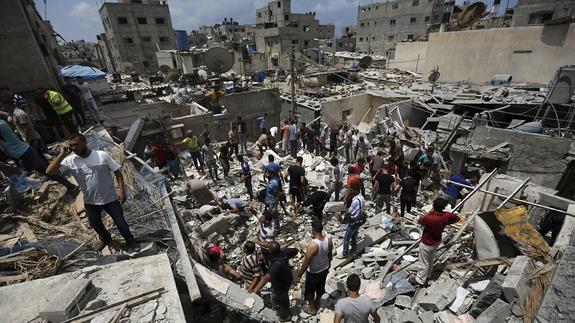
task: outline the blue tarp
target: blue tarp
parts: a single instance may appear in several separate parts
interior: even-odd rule
[[[80,76],[87,81],[100,79],[104,78],[107,74],[96,68],[92,67],[77,65],[69,65],[67,66],[60,66],[60,74],[64,77],[68,77],[75,78]]]

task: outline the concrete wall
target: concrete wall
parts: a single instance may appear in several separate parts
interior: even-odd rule
[[[58,88],[56,62],[48,43],[41,36],[51,37],[42,21],[35,10],[32,1],[22,0],[5,0],[0,2],[0,86],[7,86],[16,92],[33,91],[39,87]],[[46,50],[40,49],[40,43]]]
[[[440,80],[450,82],[464,81],[477,82],[488,82],[494,74],[512,74],[514,82],[531,82],[544,84],[550,81],[559,66],[569,64],[575,64],[575,24],[554,25],[466,31],[439,33],[430,33],[424,72],[428,73],[438,64],[441,75]]]
[[[264,113],[268,114],[267,120],[269,128],[280,124],[281,101],[277,89],[263,89],[227,95],[221,98],[221,103],[226,106],[227,110],[225,114],[215,116],[206,110],[195,106],[178,105],[165,102],[158,102],[151,104],[140,104],[136,102],[128,102],[103,106],[102,110],[112,121],[115,125],[120,126],[122,132],[126,132],[132,122],[141,117],[146,117],[151,120],[167,114],[173,117],[165,122],[166,126],[183,124],[182,135],[187,130],[193,130],[198,137],[207,123],[213,142],[228,141],[228,134],[231,124],[236,121],[239,114],[246,123],[248,141],[255,142],[260,135],[259,124],[255,119]],[[162,134],[156,133],[147,137],[141,136],[137,141],[132,151],[141,154],[148,140]],[[145,126],[142,133],[153,132],[158,125],[150,123],[151,125]],[[178,138],[166,138],[172,142],[176,142]]]
[[[393,117],[397,115],[392,110],[397,107],[401,116],[401,119],[404,125],[408,127],[422,127],[431,113],[428,113],[421,109],[413,108],[416,104],[411,100],[406,100],[404,101],[391,103],[389,104],[385,104],[379,107],[377,116],[378,121],[383,121],[387,116],[393,121],[398,121]]]
[[[389,68],[396,68],[401,70],[405,70],[412,71],[417,73],[423,71],[425,67],[425,58],[428,46],[428,42],[404,42],[402,43],[397,43],[395,53],[394,59],[390,59],[389,64]]]
[[[566,158],[570,149],[571,139],[558,138],[541,135],[517,132],[509,130],[489,127],[477,127],[471,135],[471,145],[483,145],[489,148],[506,141],[510,144],[509,163],[507,170],[507,174],[511,176],[524,179],[530,176],[531,182],[550,188],[555,188],[559,182],[568,164]]]
[[[551,19],[558,19],[575,15],[575,1],[571,0],[518,0],[517,5],[514,7],[514,11],[511,26],[515,27],[522,26],[528,26],[531,14],[535,14],[543,12],[551,12]]]
[[[371,94],[360,94],[362,95],[357,95],[325,102],[321,104],[322,114],[322,121],[330,126],[334,126],[339,125],[344,111],[351,110],[350,119],[352,124],[355,125],[359,124],[365,116],[363,121],[368,123],[372,121],[380,105],[392,102],[392,100],[388,98],[370,95]],[[372,108],[370,112],[370,107]]]

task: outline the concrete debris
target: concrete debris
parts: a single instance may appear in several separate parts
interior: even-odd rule
[[[507,321],[511,314],[511,305],[500,299],[496,299],[494,303],[489,306],[480,316],[476,318],[474,322],[483,323],[503,323]]]
[[[572,190],[575,149],[572,138],[573,100],[550,104],[552,85],[427,82],[428,75],[384,67],[388,58],[372,54],[373,65],[356,67],[365,54],[338,51],[327,65],[323,51],[317,61],[298,54],[298,76],[292,109],[291,78],[278,66],[273,76],[263,70],[252,75],[235,75],[238,71],[267,69],[245,57],[233,65],[252,63],[222,74],[196,67],[181,74],[163,68],[152,76],[114,73],[95,97],[103,118],[81,128],[91,149],[106,151],[119,165],[125,181],[126,201],[122,206],[126,220],[140,246],[136,248],[103,211],[104,227],[113,238],[101,252],[92,226],[94,219],[84,195],[33,172],[24,172],[17,160],[0,162],[0,207],[5,210],[0,218],[0,314],[5,321],[26,322],[37,316],[49,321],[62,321],[77,315],[90,322],[185,322],[182,306],[199,322],[279,321],[270,300],[277,297],[265,281],[253,292],[251,273],[258,283],[270,268],[270,246],[295,249],[288,263],[297,282],[289,292],[290,311],[281,314],[301,323],[333,322],[335,304],[346,295],[346,281],[353,272],[361,278],[360,293],[372,299],[383,322],[514,322],[523,317],[552,322],[574,321],[572,301],[562,303],[573,283],[572,214],[564,224],[565,212],[575,213]],[[311,222],[320,220],[333,248],[320,308],[296,312],[307,304],[303,296],[309,274],[302,266],[308,245],[315,238]],[[516,245],[501,233],[501,220],[494,215],[513,205],[525,205],[524,223],[532,227],[529,233],[556,245],[544,250]],[[440,213],[441,197],[449,203],[443,210],[456,213],[462,220],[447,226],[441,235],[430,234],[424,215]],[[229,50],[243,48],[249,57],[262,54],[258,61],[274,61],[267,53],[253,52],[249,37],[232,36],[220,41]],[[438,246],[425,284],[420,285],[419,248],[427,248],[431,239]],[[202,67],[207,48],[194,47],[188,51],[158,51],[180,65],[184,53],[193,53]],[[45,158],[57,155],[63,141],[53,137]],[[529,313],[538,309],[518,306],[543,297],[540,313]],[[276,185],[269,185],[264,170],[271,169],[280,194],[273,196]],[[296,157],[301,157],[306,181],[289,177],[300,173]],[[478,182],[493,170],[497,174],[479,189]],[[125,71],[141,67],[136,62],[120,64]],[[358,242],[348,252],[343,250],[349,239]],[[351,194],[360,191],[365,200],[353,201]],[[349,219],[360,208],[361,217]]]
[[[455,281],[449,280],[450,281],[437,282],[428,288],[426,288],[422,297],[418,299],[418,304],[425,310],[431,310],[435,312],[441,311],[451,304],[456,298],[457,294],[457,289],[458,287]]]
[[[512,302],[518,298],[520,302],[524,301],[530,291],[531,285],[528,278],[528,274],[533,270],[533,266],[529,257],[525,256],[517,256],[514,261],[508,272],[502,285],[503,293],[507,302]]]
[[[91,279],[75,279],[70,281],[51,298],[50,301],[43,310],[41,310],[39,314],[43,319],[54,322],[58,322],[66,320],[78,314],[86,305],[88,301],[88,295],[90,294],[93,287]]]
[[[502,286],[505,278],[506,277],[499,273],[496,273],[484,290],[481,293],[477,299],[469,312],[472,316],[477,317],[488,307],[503,295],[503,290]]]

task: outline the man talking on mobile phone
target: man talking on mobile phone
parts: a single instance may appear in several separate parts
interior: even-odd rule
[[[126,199],[123,176],[118,163],[114,161],[108,153],[104,151],[92,150],[88,148],[86,138],[80,134],[75,134],[68,139],[67,146],[62,147],[59,155],[52,160],[46,170],[47,174],[55,174],[59,171],[64,174],[70,173],[79,185],[84,195],[85,212],[91,226],[99,236],[100,242],[96,251],[101,251],[112,241],[112,237],[103,223],[101,214],[103,210],[110,215],[130,249],[138,249],[139,245],[132,234],[127,223],[124,219],[122,205]],[[118,185],[118,194],[115,190],[112,172]]]

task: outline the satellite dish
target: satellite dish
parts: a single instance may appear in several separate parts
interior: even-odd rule
[[[440,73],[437,69],[436,69],[432,71],[429,76],[428,79],[430,82],[437,82],[438,79],[439,81]]]
[[[208,50],[205,54],[205,63],[208,69],[213,72],[219,74],[225,73],[231,69],[233,65],[233,55],[229,51],[222,47],[213,47]]]
[[[159,70],[165,74],[171,69],[168,65],[161,65],[159,68]]]
[[[205,80],[208,78],[208,72],[202,69],[201,69],[197,71],[198,76],[202,79]]]
[[[459,16],[457,20],[457,26],[461,28],[465,28],[471,26],[475,22],[480,19],[485,12],[488,7],[482,2],[476,2],[467,7]]]
[[[134,65],[132,63],[128,62],[124,62],[120,64],[120,68],[123,72],[128,73],[134,71]]]
[[[308,49],[306,52],[306,57],[307,57],[311,60],[317,63],[319,63],[320,53],[316,50],[312,49]]]
[[[364,56],[364,57],[360,59],[359,63],[359,67],[363,69],[367,69],[371,64],[373,60],[371,56]]]
[[[176,81],[179,79],[180,75],[180,74],[179,70],[175,69],[169,69],[166,74],[165,81]]]

